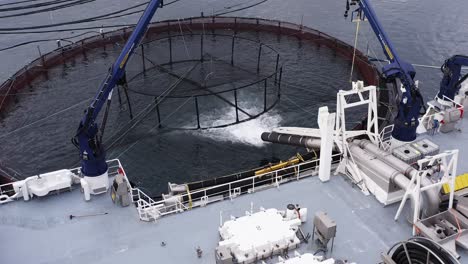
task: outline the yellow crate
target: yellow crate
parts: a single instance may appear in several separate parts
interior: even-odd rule
[[[455,182],[455,191],[457,191],[468,187],[468,173],[466,173],[456,177]],[[447,183],[443,185],[443,190],[444,194],[448,194],[450,192],[450,188],[448,183]]]

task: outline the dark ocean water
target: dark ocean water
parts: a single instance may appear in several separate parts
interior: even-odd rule
[[[128,172],[131,179],[154,194],[165,190],[167,181],[180,182],[218,176],[257,166],[264,160],[276,158],[284,159],[299,149],[262,143],[259,137],[261,133],[278,126],[316,126],[316,114],[318,107],[325,105],[334,108],[336,90],[349,88],[350,64],[334,56],[332,51],[311,45],[300,45],[296,39],[287,37],[278,38],[273,35],[245,33],[246,37],[260,40],[273,46],[280,52],[284,66],[284,87],[280,103],[269,112],[254,120],[226,128],[200,131],[177,131],[165,129],[155,129],[155,115],[151,116],[108,153],[109,158],[120,158]],[[54,70],[49,81],[37,81],[32,90],[19,97],[19,102],[0,124],[0,162],[27,175],[76,165],[77,153],[70,141],[86,105],[86,99],[92,97],[104,73],[120,50],[117,46],[110,50],[90,52],[86,58],[80,58]],[[412,63],[434,65],[440,65],[444,59],[454,54],[468,54],[468,18],[463,14],[468,2],[460,0],[452,1],[421,0],[417,1],[388,1],[372,1],[378,14],[401,57]],[[287,1],[271,0],[258,6],[230,15],[263,17],[301,23],[328,33],[349,43],[353,42],[355,25],[343,19],[345,1]],[[52,23],[102,14],[133,5],[134,1],[120,1],[116,4],[108,0],[99,1],[57,12],[21,18],[3,19],[3,27],[21,26]],[[156,20],[184,17],[217,12],[238,4],[247,5],[256,1],[182,1],[158,11]],[[1,53],[0,78],[4,80],[27,62],[37,57],[37,49],[33,44]],[[435,69],[417,68],[423,94],[429,99],[437,89],[440,73]],[[60,33],[17,35],[0,35],[0,44],[4,47],[31,39],[64,37],[81,33],[77,31],[72,33]],[[377,41],[367,25],[361,28],[358,47],[364,51],[369,44],[371,56],[382,57]],[[109,135],[128,120],[128,111],[119,109],[114,99],[110,123],[106,131]],[[232,120],[234,113],[230,108],[217,107],[218,112],[205,111],[206,125],[223,119]],[[155,73],[129,84],[132,89],[142,89],[154,87],[156,82],[162,87],[164,83]],[[241,100],[244,108],[250,111],[259,111],[259,100],[254,91],[248,91]],[[176,120],[178,125],[193,126],[193,118],[185,115],[194,109],[184,105],[179,113],[170,120]],[[151,100],[146,97],[130,93],[137,113]],[[67,108],[72,108],[14,134],[8,132]],[[133,23],[138,19],[135,15],[117,20],[100,22],[100,24]],[[141,65],[134,60],[129,65],[129,75],[141,72]],[[42,52],[52,49],[56,43],[41,43]],[[156,49],[149,51],[149,57],[158,58],[161,52]],[[189,56],[180,47],[180,56]],[[213,47],[212,52],[222,54],[223,50],[216,51]],[[249,56],[239,59],[248,62]]]

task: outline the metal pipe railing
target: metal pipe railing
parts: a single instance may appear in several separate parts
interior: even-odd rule
[[[138,192],[137,208],[140,215],[140,219],[146,221],[155,220],[160,217],[171,214],[185,211],[197,207],[205,206],[209,203],[227,199],[233,199],[240,195],[252,193],[261,189],[268,188],[275,186],[278,187],[283,183],[293,180],[298,180],[313,175],[314,172],[306,173],[317,168],[320,159],[315,159],[299,164],[293,165],[273,171],[250,177],[193,191],[188,190],[186,193],[170,197],[178,200],[175,202],[164,199],[155,201],[137,188],[132,189]],[[157,209],[158,213],[152,212],[153,219],[148,220],[147,214],[153,209]],[[205,194],[210,190],[215,190],[223,187],[225,187],[222,191],[214,192],[209,195]],[[197,194],[203,194],[196,201],[188,198]],[[341,154],[335,154],[331,157],[339,157],[333,164],[338,163],[341,159]],[[302,168],[313,163],[317,165],[312,168],[310,167]],[[272,173],[275,177],[268,178]],[[208,198],[216,198],[211,200]],[[283,175],[281,172],[285,172]],[[263,178],[263,180],[258,180]]]

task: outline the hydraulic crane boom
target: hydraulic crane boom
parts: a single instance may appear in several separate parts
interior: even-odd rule
[[[382,47],[384,53],[390,63],[382,68],[382,74],[389,80],[396,78],[400,79],[403,86],[402,93],[402,97],[399,106],[397,115],[394,121],[394,128],[392,137],[400,141],[413,141],[416,137],[416,130],[421,107],[424,105],[423,100],[418,88],[415,83],[414,78],[416,73],[414,67],[401,59],[390,41],[381,25],[373,8],[370,4],[368,0],[351,0],[351,5],[359,4],[359,8],[352,13],[356,13],[359,19],[367,18]],[[347,9],[345,13],[345,18],[349,9],[349,2],[347,2]]]
[[[452,100],[453,102],[455,96],[458,92],[460,88],[461,83],[465,81],[468,77],[468,73],[463,76],[461,74],[461,70],[462,66],[468,66],[468,56],[459,55],[455,55],[448,59],[447,59],[441,67],[441,70],[443,74],[443,77],[440,83],[440,89],[437,95],[437,101],[442,104],[447,105],[452,105]]]
[[[96,188],[107,188],[108,182],[107,173],[108,167],[107,167],[105,151],[98,134],[99,128],[96,119],[102,108],[111,95],[114,88],[125,76],[125,68],[129,59],[141,42],[145,34],[149,24],[157,9],[162,6],[162,0],[151,0],[127,41],[120,54],[110,69],[107,75],[99,88],[98,92],[91,103],[86,110],[83,118],[80,123],[76,134],[72,141],[79,148],[82,168],[82,174],[88,179],[91,190],[96,190]]]

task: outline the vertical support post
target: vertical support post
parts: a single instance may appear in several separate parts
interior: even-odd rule
[[[280,56],[281,55],[277,54],[276,62],[275,71],[275,85],[277,82],[278,72],[279,62]]]
[[[126,84],[123,86],[125,95],[127,100],[128,108],[129,110],[130,118],[133,119],[133,115],[130,99],[128,93],[128,85]]]
[[[237,34],[237,29],[238,31],[237,26],[237,17],[235,17],[234,20],[234,25],[235,23],[234,28],[234,33]]]
[[[278,95],[277,93],[278,98],[280,98],[281,92],[281,87],[282,75],[283,69],[281,66],[280,71],[280,72],[278,84]]]
[[[275,173],[275,183],[277,188],[279,188],[278,177],[278,170],[276,170]]]
[[[319,179],[323,182],[329,181],[330,177],[330,173],[332,160],[333,134],[334,127],[335,121],[335,113],[330,114],[328,111],[328,107],[324,106],[319,108],[318,120],[318,124],[320,129],[321,141],[320,154],[319,175]]]
[[[120,107],[122,107],[122,102],[120,88],[119,86],[116,87],[118,95],[118,99]]]
[[[196,109],[197,123],[197,129],[200,129],[201,128],[200,123],[199,108],[198,101],[198,97],[195,97],[195,105]]]
[[[259,49],[258,53],[257,66],[257,75],[260,71],[260,64],[262,49],[263,43],[261,43]]]
[[[233,35],[232,39],[231,54],[231,65],[234,65],[234,51],[235,39],[235,35]]]
[[[338,46],[338,41],[339,40],[335,39],[335,45],[334,54],[336,57]]]
[[[45,59],[42,55],[39,45],[37,45],[37,49],[42,62],[42,66],[45,68],[46,68],[45,61]]]
[[[142,60],[143,72],[146,72],[145,60],[144,45],[142,44],[140,45],[141,47]]]
[[[156,110],[157,114],[158,122],[158,127],[160,128],[162,127],[160,115],[159,103],[161,102],[158,101],[158,97],[155,97]]]
[[[367,133],[369,137],[373,143],[378,145],[379,144],[379,140],[380,134],[379,136],[378,117],[378,111],[377,104],[378,100],[376,90],[376,88],[375,88],[368,91],[369,95],[368,115],[367,124]]]
[[[453,152],[451,159],[453,161],[451,170],[450,186],[449,206],[448,208],[450,209],[453,208],[453,204],[455,188],[455,180],[457,175],[456,174],[458,159],[459,149],[451,151]]]
[[[29,88],[32,88],[31,81],[28,68],[28,65],[26,65],[23,69],[24,72],[27,80],[27,85],[28,83]]]
[[[173,59],[172,52],[172,37],[173,36],[169,35],[169,62],[172,66]]]
[[[61,54],[63,57],[63,50],[62,46],[61,41],[59,38],[57,41],[56,39],[57,48],[61,50]]]
[[[237,89],[235,89],[234,92],[235,105],[236,117],[236,122],[239,122],[238,107],[237,93]]]
[[[266,112],[267,108],[267,78],[265,78],[264,81],[264,112]]]
[[[200,57],[200,61],[203,62],[204,60],[204,55],[203,57],[204,51],[204,33],[201,34],[201,40],[200,38],[201,44]]]
[[[412,231],[413,236],[416,235],[416,228],[415,224],[419,219],[420,215],[419,215],[421,204],[420,206],[421,190],[421,177],[422,172],[418,172],[416,179],[416,186],[414,190],[413,191],[414,206],[413,210],[413,223],[412,221],[413,227],[413,233]]]

